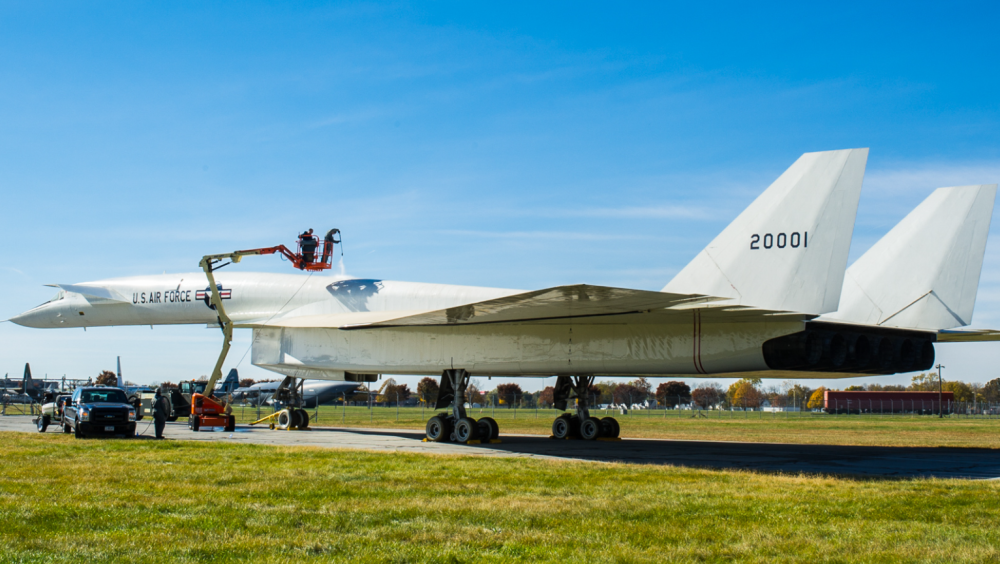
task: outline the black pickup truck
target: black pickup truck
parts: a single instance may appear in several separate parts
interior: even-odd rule
[[[136,412],[133,406],[128,403],[128,398],[122,389],[111,387],[98,386],[80,388],[75,391],[63,410],[62,426],[65,433],[74,432],[77,438],[94,435],[134,437],[136,433]]]

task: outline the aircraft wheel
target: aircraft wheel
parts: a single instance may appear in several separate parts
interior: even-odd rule
[[[277,428],[283,430],[287,430],[290,426],[294,426],[295,421],[293,415],[291,411],[286,409],[279,412],[277,419]]]
[[[432,441],[437,442],[444,442],[448,440],[450,433],[449,427],[446,420],[439,416],[433,416],[428,421],[425,429],[427,438]]]
[[[455,426],[455,433],[456,441],[460,443],[465,443],[471,440],[477,439],[479,434],[479,428],[475,419],[465,417],[460,419]]]
[[[300,429],[308,428],[309,424],[309,415],[307,411],[303,409],[299,409],[295,411],[297,411],[299,415],[299,419],[297,427]]]
[[[596,440],[600,435],[600,427],[599,420],[595,417],[589,417],[581,422],[579,432],[582,439],[589,440]]]
[[[38,418],[37,422],[38,432],[42,433],[46,432],[47,428],[50,423],[50,417],[47,415],[43,415]]]
[[[620,434],[620,426],[616,419],[610,417],[606,417],[600,420],[602,430],[601,435],[610,438],[618,438]]]
[[[497,439],[499,436],[499,427],[495,420],[489,417],[483,417],[478,420],[477,424],[480,428],[479,436],[481,440],[488,440]]]
[[[555,419],[552,425],[552,435],[558,439],[565,439],[570,435],[571,429],[571,420],[569,415],[564,414]]]

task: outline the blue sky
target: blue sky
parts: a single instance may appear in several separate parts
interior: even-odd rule
[[[656,4],[505,3],[489,8],[463,3],[390,4],[108,3],[48,5],[0,2],[0,320],[37,305],[54,293],[41,285],[150,273],[194,271],[202,254],[288,242],[304,227],[344,230],[347,273],[367,277],[531,289],[580,282],[658,290],[803,151],[871,147],[851,256],[855,259],[937,186],[1000,182],[1000,76],[995,35],[997,4],[796,4],[763,8],[746,3],[679,7]],[[90,377],[122,355],[127,374],[137,381],[175,380],[208,373],[218,352],[218,332],[195,327],[39,331],[4,323],[0,325],[0,371],[18,375],[29,360],[37,375]],[[949,377],[981,382],[999,376],[1000,344],[938,346]],[[993,226],[973,325],[1000,328],[1000,251]],[[285,272],[288,264],[260,258],[241,268]],[[236,339],[230,363],[235,365],[250,342],[247,331]],[[269,377],[245,360],[238,365],[244,376]]]

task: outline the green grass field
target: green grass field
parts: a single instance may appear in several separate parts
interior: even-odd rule
[[[171,441],[75,440],[68,436],[0,433],[5,450],[0,462],[0,561],[9,562],[407,562],[583,561],[588,562],[736,561],[749,562],[996,562],[1000,557],[1000,483],[951,480],[858,480],[594,463],[398,454]]]
[[[693,440],[710,440],[875,446],[930,446],[1000,448],[1000,419],[971,419],[955,416],[940,419],[935,416],[830,415],[821,413],[775,414],[756,412],[715,412],[705,417],[693,418],[689,411],[634,411],[626,416],[617,415],[624,437]],[[386,408],[348,407],[345,413],[341,407],[320,407],[317,425],[359,427],[398,428],[422,430],[432,411],[418,408],[399,408]],[[473,417],[492,416],[499,422],[502,433],[549,434],[552,421],[560,412],[549,410],[474,409],[469,411]],[[256,410],[237,408],[233,411],[240,422],[250,422],[256,418]],[[309,411],[311,418],[318,412],[314,409]]]

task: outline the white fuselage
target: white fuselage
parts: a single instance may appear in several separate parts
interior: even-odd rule
[[[590,374],[624,375],[710,374],[768,370],[761,348],[766,340],[802,330],[802,320],[703,323],[695,312],[666,316],[654,312],[612,316],[600,321],[542,321],[450,326],[349,328],[351,316],[361,319],[384,314],[432,311],[519,294],[516,290],[288,274],[216,272],[225,308],[236,327],[253,327],[252,364],[289,376],[343,381],[345,374],[439,374],[448,367],[464,368],[477,375],[538,376]],[[21,325],[43,328],[87,327],[121,325],[215,324],[218,317],[205,298],[209,286],[202,273],[112,279],[65,287],[55,299],[10,320]],[[297,319],[314,319],[320,316],[348,321],[326,327],[296,326]],[[86,293],[88,288],[101,288],[110,293],[99,298]]]

